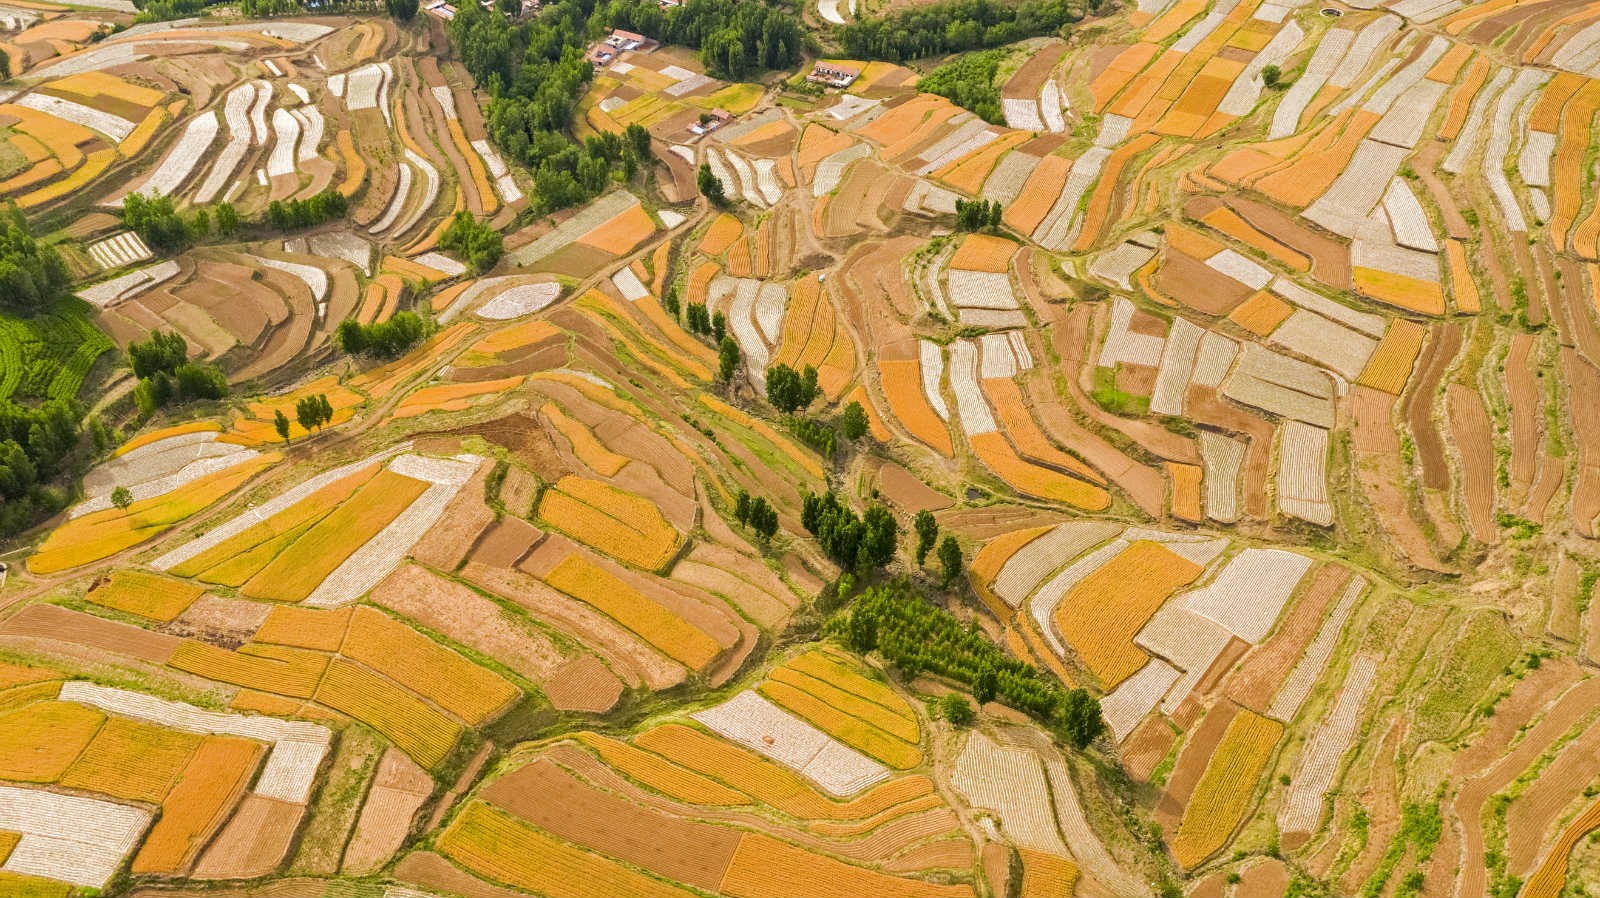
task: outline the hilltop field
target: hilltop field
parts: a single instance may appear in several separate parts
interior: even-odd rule
[[[1016,0],[820,0],[799,8],[748,0],[387,5],[0,2],[0,502],[0,896],[171,898],[1131,898],[1576,898],[1600,891],[1600,309],[1600,7],[1564,1]]]

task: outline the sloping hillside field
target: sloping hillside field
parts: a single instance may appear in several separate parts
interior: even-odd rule
[[[1562,1],[886,0],[315,4],[0,0],[0,896],[23,898],[1168,898],[1581,898],[1600,889],[1600,5]]]

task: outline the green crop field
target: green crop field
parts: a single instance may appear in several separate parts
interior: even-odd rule
[[[50,311],[26,318],[0,314],[0,400],[23,402],[70,398],[76,396],[93,364],[105,352],[113,348],[112,341],[92,322],[90,305],[74,298],[60,300]]]

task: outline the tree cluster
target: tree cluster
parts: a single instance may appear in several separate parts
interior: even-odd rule
[[[762,495],[753,497],[742,487],[737,494],[735,506],[735,517],[742,524],[749,526],[764,539],[771,539],[777,532],[779,526],[778,513]]]
[[[768,368],[766,372],[766,395],[769,403],[785,414],[791,414],[810,405],[821,393],[818,383],[818,374],[814,366],[806,365],[803,372],[798,372],[787,364],[779,363]]]
[[[353,319],[347,319],[340,324],[335,333],[335,340],[343,351],[351,355],[368,355],[383,358],[397,357],[421,340],[429,331],[428,322],[415,312],[402,311],[386,321],[363,325]]]
[[[994,50],[965,54],[936,68],[917,82],[917,90],[943,96],[991,123],[1000,124],[1004,121],[1000,92],[996,82],[1003,51]]]
[[[709,164],[702,162],[697,171],[697,187],[701,195],[705,197],[711,204],[719,208],[724,208],[729,204],[722,182],[715,174]]]
[[[853,649],[862,653],[876,651],[910,677],[927,671],[967,685],[980,703],[996,700],[1038,718],[1081,750],[1106,731],[1098,701],[1081,689],[1066,689],[1041,675],[1035,667],[1010,656],[981,634],[975,623],[964,626],[953,614],[926,601],[908,582],[902,580],[867,589],[847,615],[837,619],[834,625]]]
[[[742,359],[742,354],[735,340],[729,335],[723,335],[718,345],[719,367],[719,379],[725,382],[731,381]]]
[[[30,233],[26,220],[14,204],[8,204],[0,215],[0,309],[24,315],[43,311],[55,301],[70,281],[70,275],[63,260],[54,248],[37,242]]]
[[[332,420],[334,410],[325,393],[314,396],[304,397],[296,401],[296,418],[303,430],[310,431],[314,429],[319,430]]]
[[[281,231],[304,229],[343,217],[348,209],[348,198],[330,187],[305,200],[274,201],[269,204],[266,222],[274,229]]]
[[[207,0],[136,0],[135,5],[140,8],[134,19],[134,24],[144,24],[154,22],[167,21],[195,16],[208,5]],[[246,10],[244,15],[256,15],[256,13]],[[258,2],[258,0],[246,0],[246,2]]]
[[[48,486],[50,480],[63,472],[68,457],[79,444],[81,409],[74,400],[52,400],[35,409],[0,400],[0,537],[10,536],[27,528],[42,516],[56,512],[66,505],[68,497],[65,492]]]
[[[796,14],[772,5],[738,0],[690,0],[678,7],[663,8],[656,0],[613,0],[605,10],[607,22],[663,42],[699,49],[701,61],[711,76],[730,81],[750,80],[765,72],[792,68],[800,63],[805,44],[805,30]]]
[[[384,0],[385,10],[395,19],[402,22],[409,22],[414,18],[419,10],[419,0]]]
[[[131,343],[128,352],[134,372],[139,381],[133,392],[134,402],[142,414],[147,415],[162,407],[205,399],[221,399],[227,395],[229,389],[226,377],[221,370],[210,364],[188,360],[186,339],[179,333],[152,332],[148,341]]]
[[[1002,46],[1030,37],[1055,34],[1066,38],[1070,25],[1083,19],[1085,3],[1080,0],[1022,0],[1013,3],[1002,0],[939,0],[929,4],[901,9],[883,17],[859,19],[838,29],[838,38],[847,57],[897,61]],[[1088,11],[1097,11],[1103,0],[1087,0]]]
[[[474,275],[491,269],[499,260],[504,251],[502,234],[488,225],[475,219],[470,212],[462,211],[456,214],[440,238],[439,245],[442,249],[455,253],[465,261]]]
[[[148,198],[137,193],[130,193],[123,200],[122,215],[123,223],[138,234],[148,246],[160,253],[169,255],[181,252],[196,241],[210,235],[210,215],[203,209],[187,220],[177,212],[172,198],[167,196]]]
[[[804,497],[801,520],[807,531],[814,535],[823,551],[846,570],[864,575],[887,564],[893,557],[896,545],[898,523],[888,509],[880,505],[871,505],[863,515],[858,515],[831,490],[820,496],[808,492]]]
[[[690,303],[685,310],[685,318],[687,329],[692,333],[710,337],[715,342],[720,343],[726,333],[726,318],[724,313],[718,312],[713,315],[704,303]]]
[[[811,418],[797,417],[790,420],[790,427],[801,440],[826,458],[831,458],[837,449],[838,429]]]
[[[546,4],[538,17],[515,25],[499,8],[486,10],[476,3],[462,3],[448,30],[457,56],[490,96],[485,118],[492,141],[508,156],[534,170],[537,210],[547,213],[583,202],[603,191],[616,173],[629,179],[650,156],[649,133],[639,126],[631,126],[625,135],[601,134],[576,145],[569,137],[577,103],[593,76],[593,65],[583,56],[590,34],[604,23],[595,13],[595,0],[559,0]]]
[[[1000,202],[981,199],[970,200],[956,199],[957,229],[961,231],[974,232],[997,228],[1001,225],[1004,209]]]

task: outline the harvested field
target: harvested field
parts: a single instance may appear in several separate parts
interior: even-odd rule
[[[570,476],[562,479],[543,494],[538,510],[540,520],[579,540],[622,561],[647,570],[659,570],[678,550],[683,537],[663,518],[656,506],[643,497],[622,491],[596,480]]]
[[[521,696],[516,687],[498,675],[447,649],[408,626],[369,608],[355,608],[340,653],[386,675],[470,724],[482,724]]]
[[[185,582],[138,570],[119,570],[112,573],[109,579],[91,589],[86,598],[97,605],[158,621],[170,621],[179,615],[204,592],[203,588]]]
[[[1176,589],[1193,581],[1202,571],[1201,566],[1177,555],[1160,543],[1140,541],[1132,544],[1079,581],[1056,607],[1053,619],[1056,631],[1109,691],[1140,669],[1148,657],[1133,644],[1133,637]]]
[[[580,554],[573,553],[567,555],[544,576],[545,583],[595,608],[642,638],[664,655],[696,671],[705,669],[720,655],[722,648],[716,640],[663,605],[646,596]]]

